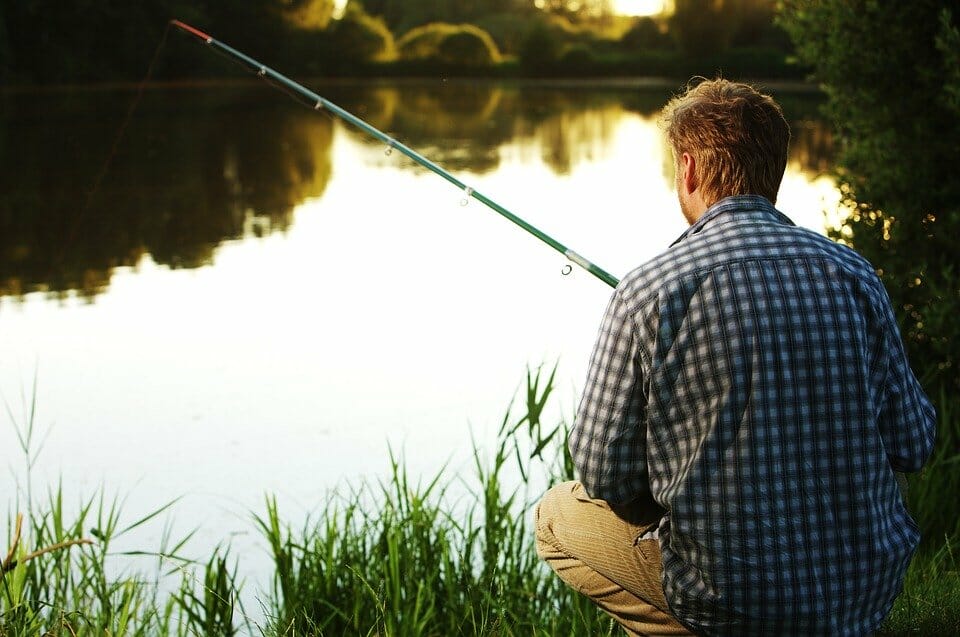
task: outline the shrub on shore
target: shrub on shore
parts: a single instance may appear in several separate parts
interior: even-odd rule
[[[456,25],[444,23],[431,23],[410,30],[397,40],[397,45],[400,59],[411,61],[428,61],[445,65],[464,66],[489,66],[499,63],[502,58],[497,45],[486,31],[469,24]]]

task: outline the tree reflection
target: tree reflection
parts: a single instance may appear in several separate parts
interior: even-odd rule
[[[57,297],[76,293],[90,300],[108,286],[113,268],[136,266],[147,253],[156,263],[173,268],[191,268],[209,264],[222,241],[287,230],[297,204],[323,194],[331,175],[333,119],[281,98],[267,85],[242,83],[236,86],[153,90],[146,93],[118,149],[111,144],[132,95],[125,92],[99,91],[4,95],[0,105],[0,295],[17,296],[40,290]],[[639,116],[653,124],[668,95],[665,89],[638,90],[437,81],[431,84],[334,84],[322,88],[324,96],[398,139],[451,172],[485,173],[498,169],[504,147],[509,145],[526,161],[541,162],[562,176],[583,162],[599,161],[610,152],[622,118]],[[829,168],[832,142],[826,125],[812,117],[801,99],[787,110],[794,131],[790,162],[805,172],[822,173]],[[359,130],[344,127],[361,144],[381,144]],[[90,191],[112,152],[109,169],[91,197]],[[672,188],[673,166],[664,166],[664,178]]]
[[[216,246],[226,239],[288,228],[294,207],[306,198],[321,196],[330,177],[332,122],[278,99],[266,86],[251,90],[179,91],[148,93],[110,162],[110,169],[91,198],[89,191],[111,150],[111,143],[130,96],[124,93],[98,92],[65,95],[64,100],[38,100],[36,95],[5,96],[0,183],[0,294],[17,295],[42,290],[59,297],[72,290],[89,299],[107,287],[112,268],[136,265],[147,252],[157,263],[171,267],[196,267],[210,263]]]
[[[351,112],[379,118],[369,121],[451,172],[462,171],[485,173],[498,169],[502,146],[513,143],[545,163],[557,174],[568,174],[578,162],[602,157],[612,141],[617,122],[627,112],[652,112],[654,99],[662,106],[664,99],[660,91],[644,99],[627,90],[580,90],[576,87],[545,87],[453,81],[427,86],[410,85],[372,89],[361,87],[330,87],[331,99]],[[380,144],[360,131],[351,131],[357,141],[366,144]],[[390,113],[377,113],[370,106],[379,103],[391,105]]]

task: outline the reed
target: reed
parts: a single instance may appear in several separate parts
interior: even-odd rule
[[[65,507],[62,484],[50,490],[41,501],[16,502],[28,509],[23,528],[8,516],[8,553],[0,580],[0,636],[188,635],[286,637],[328,635],[424,636],[429,635],[620,635],[619,629],[587,600],[566,587],[536,556],[531,529],[534,502],[548,483],[573,477],[573,466],[565,449],[566,423],[547,424],[544,414],[554,387],[555,367],[548,375],[539,369],[528,372],[520,408],[507,408],[492,450],[473,442],[472,468],[415,479],[409,474],[402,458],[390,452],[388,478],[331,493],[316,513],[295,529],[285,522],[275,498],[267,496],[263,512],[253,517],[273,559],[272,578],[258,594],[265,619],[252,622],[240,603],[239,562],[226,547],[217,547],[205,561],[183,557],[192,534],[176,538],[166,530],[156,551],[118,551],[118,541],[175,510],[176,499],[131,522],[122,515],[124,501],[100,492],[72,507]],[[959,486],[957,402],[943,397],[939,403],[940,437],[928,470],[911,481],[909,504],[927,536],[908,573],[905,586],[881,634],[960,634],[960,570],[955,497]],[[29,471],[42,438],[33,423],[34,398],[25,401],[24,420],[17,425]],[[154,565],[145,571],[129,568],[132,563]]]
[[[938,431],[934,453],[921,473],[909,478],[908,505],[923,534],[921,545],[908,571],[903,592],[898,598],[884,626],[883,635],[919,634],[924,635],[960,635],[960,516],[955,502],[960,489],[960,398],[942,391],[936,404],[938,411]]]
[[[75,505],[66,505],[62,483],[48,490],[44,498],[35,499],[30,475],[48,433],[41,431],[36,418],[36,378],[31,396],[22,396],[22,416],[18,418],[7,402],[6,412],[15,431],[25,463],[23,481],[12,504],[27,514],[8,515],[8,551],[0,556],[0,637],[38,636],[67,637],[122,635],[131,637],[163,635],[236,635],[233,600],[240,598],[235,569],[229,569],[226,552],[217,548],[207,564],[201,566],[179,555],[193,533],[175,539],[166,526],[157,551],[116,550],[117,540],[123,541],[174,508],[178,497],[130,522],[122,514],[125,500],[109,496],[103,488]],[[155,563],[153,571],[126,568],[133,563],[142,565],[146,559]],[[202,568],[202,579],[194,572]]]
[[[944,544],[960,538],[960,519],[955,500],[960,491],[960,397],[950,395],[943,389],[936,404],[938,412],[937,440],[933,454],[921,473],[909,477],[908,500],[909,508],[924,535],[923,552],[937,552]]]
[[[553,389],[554,373],[544,380],[539,371],[527,375],[525,415],[515,421],[504,418],[493,457],[485,460],[475,444],[473,481],[465,510],[454,516],[458,503],[443,499],[450,485],[439,473],[424,485],[412,484],[401,463],[391,455],[391,479],[372,493],[364,487],[342,500],[330,500],[318,521],[295,534],[280,525],[275,503],[269,503],[269,523],[259,522],[274,551],[277,581],[297,582],[269,598],[274,618],[265,633],[269,635],[356,634],[401,635],[582,635],[619,634],[618,630],[583,597],[573,593],[539,562],[532,543],[530,486],[540,474],[552,481],[571,478],[574,470],[565,446],[566,424],[548,427],[542,421],[544,406]],[[924,473],[911,479],[910,506],[923,530],[942,530],[940,537],[927,537],[908,573],[904,588],[881,634],[960,634],[960,576],[953,548],[960,537],[954,499],[960,485],[958,470],[956,405],[943,397],[939,404],[939,437],[937,450]],[[519,476],[509,488],[510,475]]]
[[[514,420],[509,409],[501,424],[497,444],[490,459],[474,444],[472,479],[446,478],[442,471],[428,480],[412,481],[401,460],[391,453],[389,478],[375,485],[363,485],[344,498],[331,497],[317,518],[296,531],[282,525],[275,500],[267,500],[267,514],[256,521],[272,550],[276,567],[273,588],[268,603],[270,619],[264,633],[271,635],[504,635],[611,634],[614,625],[588,602],[570,591],[540,561],[533,549],[531,524],[532,500],[528,491],[534,465],[546,472],[563,472],[554,442],[563,439],[564,424],[546,428],[540,417],[553,385],[553,373],[544,381],[539,370],[527,374],[526,413]]]

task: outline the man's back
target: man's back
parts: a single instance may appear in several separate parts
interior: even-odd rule
[[[901,500],[893,471],[918,471],[932,448],[933,411],[909,370],[887,297],[869,264],[853,252],[811,232],[796,228],[762,197],[744,196],[723,200],[699,220],[669,251],[624,277],[608,307],[570,444],[585,488],[592,497],[620,503],[648,492],[667,512],[659,526],[665,596],[673,613],[686,625],[712,633],[737,632],[841,634],[869,632],[879,624],[902,585],[902,574],[918,542],[918,533]]]

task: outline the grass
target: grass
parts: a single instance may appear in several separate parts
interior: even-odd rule
[[[960,554],[954,553],[956,541],[948,539],[938,546],[925,548],[913,561],[908,571],[903,592],[897,600],[881,631],[881,636],[908,635],[960,635],[960,559]]]
[[[903,592],[896,602],[883,627],[882,635],[960,635],[960,519],[956,502],[960,486],[960,399],[942,392],[938,402],[938,435],[935,451],[921,474],[911,477],[908,493],[909,507],[924,535],[923,542],[908,571]]]
[[[548,442],[558,437],[562,425],[545,431],[539,415],[552,388],[552,375],[541,389],[539,372],[527,378],[527,413],[515,423],[507,415],[501,425],[498,446],[489,460],[474,448],[474,480],[469,484],[445,480],[442,473],[425,482],[412,482],[400,461],[392,455],[390,479],[374,487],[363,487],[343,500],[331,499],[320,518],[296,532],[282,526],[275,502],[267,501],[267,515],[257,520],[272,549],[276,567],[274,585],[268,604],[272,614],[266,635],[546,635],[569,634],[600,635],[611,632],[611,623],[587,602],[571,592],[541,564],[533,548],[529,494],[524,489],[530,477],[529,462],[538,462],[546,472],[562,472],[566,463],[550,464],[542,458]],[[516,461],[521,477],[516,487],[507,487],[506,469]],[[450,493],[459,487],[461,496]]]
[[[265,619],[251,622],[239,602],[238,561],[220,547],[201,564],[178,556],[191,537],[172,539],[167,532],[157,551],[114,552],[115,539],[151,523],[175,506],[175,500],[132,522],[122,521],[122,502],[99,493],[68,516],[59,485],[26,519],[26,534],[17,541],[16,522],[9,524],[10,547],[0,584],[0,637],[27,635],[261,635],[265,637],[320,635],[530,635],[616,635],[621,631],[586,599],[568,589],[538,560],[533,546],[531,506],[547,482],[572,476],[571,460],[564,450],[565,424],[547,425],[541,421],[555,377],[528,372],[521,417],[508,410],[489,456],[475,443],[472,470],[412,480],[402,460],[391,453],[388,479],[331,496],[316,514],[295,530],[285,523],[275,499],[268,497],[263,512],[253,519],[273,558],[273,578],[259,595]],[[906,587],[880,633],[885,636],[960,634],[960,576],[956,546],[957,441],[956,400],[940,402],[941,440],[927,472],[911,483],[910,502],[923,529],[942,529],[941,536],[929,535],[907,574]],[[26,400],[25,424],[17,428],[28,463],[36,460],[32,400]],[[117,566],[130,556],[154,561],[150,572],[128,572]],[[30,553],[45,546],[59,548],[30,557]]]

